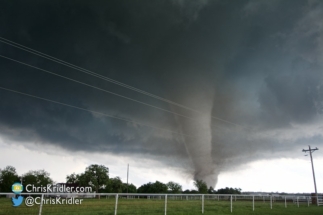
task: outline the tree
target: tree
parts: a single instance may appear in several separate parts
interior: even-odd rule
[[[215,192],[214,188],[211,186],[210,186],[207,192],[209,194],[214,194]]]
[[[66,183],[69,184],[78,184],[79,182],[79,175],[78,175],[74,173],[70,174],[72,175],[67,175],[66,178]]]
[[[22,176],[22,181],[25,186],[24,185],[24,189],[26,189],[26,185],[30,184],[34,186],[35,187],[47,186],[49,184],[53,184],[53,180],[50,178],[50,174],[44,170],[39,170],[33,171],[31,170]]]
[[[124,183],[123,184],[123,188],[122,192],[125,193],[136,193],[137,191],[137,189],[135,185],[131,184],[126,185],[128,184]],[[126,187],[128,186],[128,188]]]
[[[207,185],[203,180],[195,180],[194,184],[196,188],[197,188],[199,193],[201,193],[206,194],[208,190]]]
[[[196,190],[190,190],[188,189],[182,192],[185,194],[195,194],[200,193]]]
[[[182,192],[186,194],[187,192],[187,194],[191,192],[189,191],[191,190],[187,189],[184,191]]]
[[[104,190],[105,192],[110,193],[121,193],[123,189],[123,183],[120,178],[121,177],[116,177],[114,178],[110,178],[105,189]]]
[[[233,188],[225,187],[227,188],[218,189],[217,192],[219,194],[241,194],[241,189],[239,188]]]
[[[175,182],[171,181],[167,183],[167,186],[169,190],[173,193],[181,193],[182,191],[182,186],[179,184]]]
[[[137,191],[139,192],[137,193],[167,193],[168,187],[167,189],[167,185],[158,181],[154,182],[156,183],[152,183],[150,182],[139,187]]]
[[[16,167],[8,166],[1,170],[0,168],[0,192],[12,192],[12,188],[11,190],[12,185],[16,182],[19,182],[19,178],[15,168]]]
[[[75,178],[73,174],[69,176],[68,180],[70,179],[72,182],[74,179],[78,182],[80,186],[91,186],[93,190],[97,193],[98,193],[100,189],[105,189],[108,183],[109,177],[109,169],[106,167],[102,165],[92,164],[86,168],[85,172],[75,176]]]

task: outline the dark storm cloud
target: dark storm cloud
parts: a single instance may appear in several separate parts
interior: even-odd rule
[[[318,115],[316,114],[320,111],[316,104],[319,100],[319,95],[323,93],[316,87],[321,83],[319,79],[321,71],[313,72],[308,71],[298,74],[296,74],[269,76],[265,79],[265,89],[260,93],[259,100],[267,120],[274,122],[273,121],[287,125],[291,122],[305,122],[310,121]]]
[[[323,95],[322,63],[323,59],[323,30],[320,23],[323,18],[322,2],[313,1],[193,1],[170,0],[166,1],[97,1],[93,3],[85,1],[13,1],[1,2],[0,13],[0,36],[12,40],[114,79],[198,110],[205,114],[199,114],[159,101],[40,58],[0,43],[1,54],[68,77],[196,119],[195,121],[126,100],[1,58],[0,86],[88,109],[132,120],[139,123],[129,123],[19,95],[1,90],[0,123],[2,137],[26,144],[31,142],[54,145],[70,151],[109,152],[139,156],[147,155],[166,163],[171,159],[176,159],[177,165],[190,172],[194,178],[206,180],[209,185],[214,185],[220,172],[254,160],[275,158],[285,156],[287,150],[298,150],[308,143],[323,144],[319,126],[322,121]],[[142,123],[189,135],[183,136],[137,124]],[[231,122],[213,119],[218,117]],[[293,151],[286,155],[293,157]]]

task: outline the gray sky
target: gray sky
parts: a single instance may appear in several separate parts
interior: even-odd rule
[[[179,0],[159,1],[117,1],[1,1],[0,6],[0,36],[144,91],[183,105],[185,108],[150,97],[45,59],[0,42],[0,55],[8,57],[77,81],[145,103],[138,103],[0,57],[0,87],[6,88],[132,121],[127,122],[18,94],[1,89],[0,117],[1,165],[16,165],[21,174],[32,168],[45,168],[61,181],[68,174],[83,170],[86,165],[93,163],[105,164],[113,175],[123,174],[120,168],[130,162],[135,163],[136,184],[156,180],[166,174],[165,180],[178,179],[189,186],[191,179],[203,179],[211,186],[235,186],[250,190],[259,188],[247,179],[259,177],[259,170],[251,170],[261,164],[269,166],[283,165],[287,173],[293,162],[305,168],[289,171],[297,176],[309,170],[308,157],[302,157],[301,150],[309,145],[320,148],[323,144],[323,71],[323,3],[319,1],[258,1],[183,1]],[[245,177],[244,182],[227,184],[221,182],[221,175],[228,180],[238,177]],[[6,157],[5,153],[16,148],[20,155],[14,158]],[[60,172],[58,163],[68,158],[67,169]],[[26,166],[26,158],[38,155],[42,165],[32,158]],[[314,153],[321,165],[323,157],[320,150]],[[53,165],[45,165],[46,157],[54,161]],[[318,177],[322,180],[323,173],[318,170]],[[277,190],[284,190],[284,186],[277,185]],[[310,174],[306,173],[306,180],[311,181]],[[297,188],[289,191],[308,191]],[[105,160],[109,155],[113,162]]]

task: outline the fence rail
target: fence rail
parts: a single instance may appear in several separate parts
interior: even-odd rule
[[[9,198],[16,198],[17,196],[12,193],[0,193],[0,215],[7,214],[49,215],[60,214],[106,214],[114,215],[135,214],[148,214],[159,215],[176,214],[184,211],[187,214],[195,214],[213,211],[216,215],[217,208],[221,207],[232,213],[235,207],[248,207],[248,210],[254,211],[260,206],[272,209],[276,204],[287,208],[288,204],[291,206],[296,205],[300,208],[300,204],[307,205],[308,208],[312,202],[311,196],[299,195],[251,195],[211,194],[155,194],[123,193],[100,193],[96,194],[64,193],[22,193],[18,195],[23,197],[24,201],[20,207],[13,207]],[[27,200],[33,200],[33,206],[28,207]],[[318,198],[318,205],[323,205],[323,200]]]
[[[318,206],[323,206],[323,199],[318,198],[317,202]]]

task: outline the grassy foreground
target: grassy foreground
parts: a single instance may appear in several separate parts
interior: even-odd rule
[[[252,201],[233,201],[233,210],[232,214],[243,215],[291,215],[323,215],[323,206],[319,207],[312,205],[309,208],[306,203],[302,203],[299,207],[289,201],[286,209],[284,203],[274,202],[271,210],[269,202],[255,201],[255,211],[252,211]],[[42,211],[42,215],[114,215],[115,205],[115,199],[84,199],[81,205],[43,205]],[[118,215],[138,214],[157,215],[164,215],[164,211],[165,205],[164,200],[132,199],[119,199],[117,211]],[[167,215],[190,215],[201,214],[202,204],[200,200],[168,200],[167,205]],[[24,204],[18,207],[13,207],[10,199],[6,198],[0,198],[0,215],[38,215],[39,211],[39,205],[28,207]],[[204,215],[219,214],[231,214],[230,209],[230,202],[228,201],[205,200],[204,209]]]

